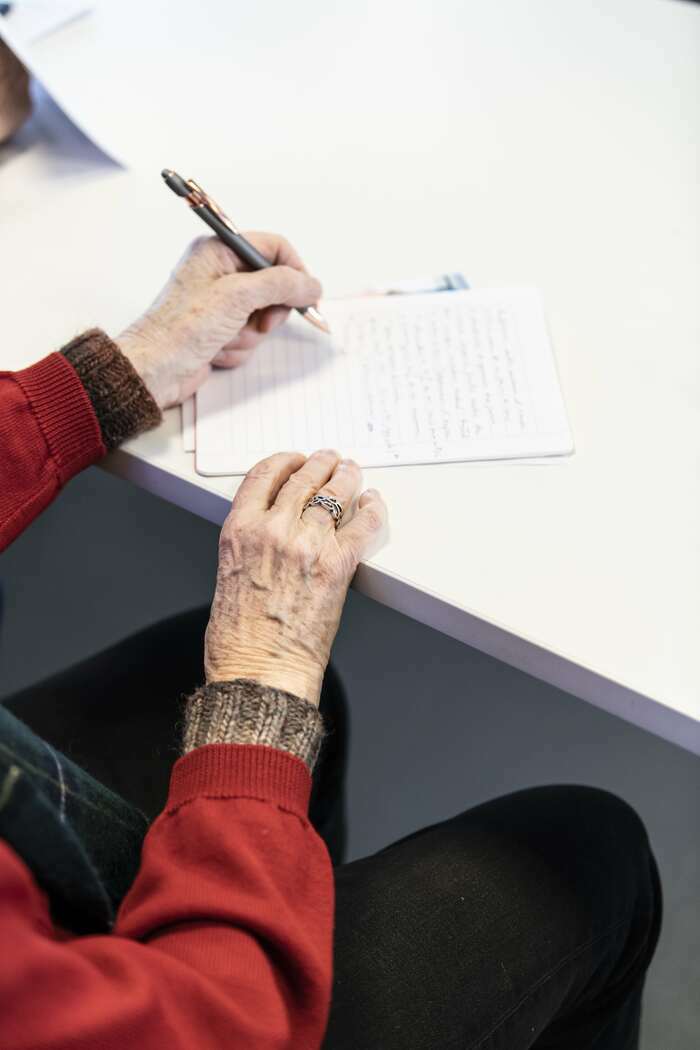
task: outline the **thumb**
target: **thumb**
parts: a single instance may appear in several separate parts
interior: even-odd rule
[[[220,278],[217,282],[217,290],[224,294],[233,307],[249,316],[252,312],[271,306],[301,307],[316,304],[321,296],[322,290],[320,283],[310,275],[292,267],[279,265],[255,272],[239,273]]]

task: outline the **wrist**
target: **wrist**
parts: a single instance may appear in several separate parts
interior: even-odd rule
[[[263,686],[291,694],[319,706],[324,669],[286,660],[277,662],[254,657],[237,656],[232,660],[217,661],[205,656],[205,674],[207,684],[214,682],[226,682],[242,679],[256,682]]]
[[[126,357],[155,402],[161,410],[170,404],[166,378],[164,376],[162,367],[159,367],[159,355],[148,342],[136,334],[126,329],[115,341],[122,354]]]

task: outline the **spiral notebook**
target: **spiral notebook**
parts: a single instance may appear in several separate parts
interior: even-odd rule
[[[245,365],[233,370],[216,370],[196,395],[196,470],[205,475],[242,474],[261,458],[281,450],[309,451],[333,446],[365,467],[462,461],[564,456],[574,449],[540,296],[536,289],[471,289],[461,292],[337,300],[322,305],[334,335],[326,336],[293,314],[286,325],[265,341]]]

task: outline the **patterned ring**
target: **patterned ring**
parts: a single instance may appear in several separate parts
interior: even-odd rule
[[[335,527],[337,529],[343,515],[343,509],[339,501],[333,497],[318,493],[308,500],[304,508],[304,511],[312,506],[319,506],[330,513],[333,518]]]

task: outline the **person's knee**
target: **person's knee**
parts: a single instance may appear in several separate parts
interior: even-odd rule
[[[646,831],[639,815],[632,805],[618,795],[608,790],[587,785],[570,784],[561,786],[559,790],[568,797],[567,805],[573,808],[585,807],[589,811],[595,814],[599,821],[619,827],[621,832],[646,837]]]
[[[538,874],[532,881],[534,895],[544,892],[559,897],[564,907],[568,907],[567,894],[571,893],[585,913],[595,914],[600,921],[615,921],[621,912],[629,911],[631,902],[648,900],[654,892],[655,867],[645,826],[632,806],[617,795],[599,788],[575,784],[557,784],[526,789],[484,806],[485,823],[496,827],[508,845],[513,864]]]
[[[604,789],[582,785],[565,785],[561,787],[563,805],[572,820],[583,832],[588,831],[598,835],[601,839],[615,841],[628,856],[638,858],[649,854],[649,840],[646,828],[640,816],[632,805],[619,796]]]
[[[589,899],[590,907],[602,916],[609,910],[610,920],[626,914],[654,927],[660,923],[661,893],[658,872],[646,828],[639,814],[627,801],[607,790],[581,785],[563,785],[556,790],[555,810],[562,842],[568,842],[569,846],[562,849],[562,865],[574,879],[579,880],[583,895]]]
[[[643,975],[655,951],[662,923],[663,901],[661,881],[645,825],[633,806],[613,793],[598,788],[571,786],[571,812],[578,812],[582,818],[581,823],[587,829],[582,835],[581,850],[590,850],[590,857],[585,857],[584,864],[588,871],[587,886],[592,907],[610,923],[625,923],[627,950],[621,958],[629,973]]]

